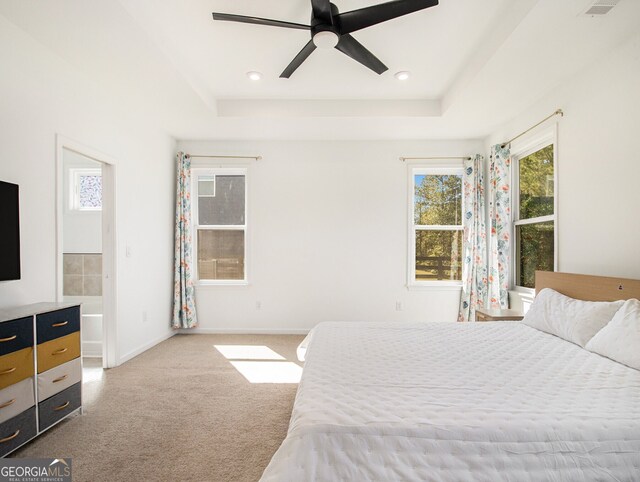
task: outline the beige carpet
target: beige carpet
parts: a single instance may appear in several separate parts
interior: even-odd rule
[[[297,384],[249,383],[213,345],[265,345],[292,362],[297,362],[295,351],[303,336],[241,335],[177,335],[119,367],[103,372],[102,379],[84,383],[85,413],[60,424],[14,453],[13,457],[44,457],[73,458],[73,481],[256,481],[285,437],[296,390]]]

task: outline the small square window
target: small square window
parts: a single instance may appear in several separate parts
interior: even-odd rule
[[[70,182],[71,186],[70,199],[70,209],[82,211],[98,211],[102,210],[102,174],[101,169],[71,169],[70,174]]]

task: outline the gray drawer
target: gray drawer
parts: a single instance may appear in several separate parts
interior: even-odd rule
[[[37,432],[36,429],[36,415],[35,406],[0,424],[0,456],[4,456],[35,436]]]
[[[81,406],[81,389],[82,383],[80,382],[39,403],[38,405],[39,423],[39,430],[43,431]]]
[[[65,363],[64,363],[42,373],[37,376],[38,394],[38,401],[41,402],[68,388],[82,380],[82,363],[80,357]]]
[[[34,384],[34,378],[30,377],[8,387],[0,390],[0,424],[14,417],[35,405]]]

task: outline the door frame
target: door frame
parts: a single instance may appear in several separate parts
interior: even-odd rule
[[[102,279],[103,315],[102,324],[103,328],[102,351],[103,368],[109,368],[118,366],[117,328],[117,260],[116,213],[116,160],[107,155],[57,133],[56,138],[56,297],[58,302],[63,302],[63,237],[64,189],[64,173],[63,158],[65,149],[71,151],[98,162],[102,165],[102,200],[103,204],[102,215]]]

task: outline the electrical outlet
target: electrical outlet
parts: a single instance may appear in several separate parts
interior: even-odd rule
[[[396,301],[396,311],[401,311],[403,310],[403,306],[401,301]]]
[[[256,310],[260,310],[261,308],[261,301],[256,301],[255,305],[256,309]]]
[[[147,311],[142,311],[142,322],[145,323],[149,320],[148,319]]]

